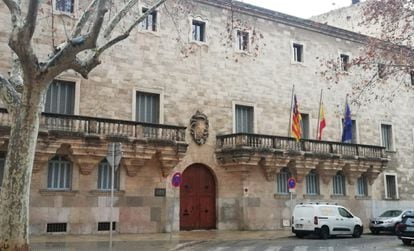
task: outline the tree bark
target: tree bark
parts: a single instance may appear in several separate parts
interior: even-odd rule
[[[3,182],[0,195],[0,251],[19,250],[29,250],[29,213],[30,191],[31,178],[35,152],[39,126],[39,120],[42,109],[42,100],[44,96],[42,90],[36,90],[35,85],[31,85],[24,91],[33,93],[30,95],[24,95],[27,99],[23,100],[23,104],[17,108],[15,114],[11,114],[14,122],[11,127],[5,166]]]

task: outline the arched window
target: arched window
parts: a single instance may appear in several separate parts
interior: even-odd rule
[[[309,195],[318,195],[320,194],[319,183],[319,177],[318,173],[314,170],[312,170],[306,177],[306,193]]]
[[[282,194],[287,194],[288,192],[288,179],[292,176],[287,168],[283,168],[280,172],[276,177],[277,189],[277,193]]]
[[[112,168],[110,164],[108,163],[106,159],[104,159],[99,163],[98,172],[98,182],[97,186],[99,190],[109,190],[111,189],[112,179]],[[114,188],[115,190],[119,190],[119,176],[120,170],[119,165],[116,171],[115,169],[114,184]]]
[[[344,195],[346,194],[345,187],[345,177],[342,172],[338,172],[333,178],[333,194],[336,195]]]
[[[58,155],[51,159],[48,163],[48,182],[47,187],[48,189],[65,190],[70,190],[71,188],[72,165],[72,162],[67,159],[63,156]]]
[[[368,196],[368,189],[367,180],[366,176],[362,174],[357,180],[357,195],[360,196]]]

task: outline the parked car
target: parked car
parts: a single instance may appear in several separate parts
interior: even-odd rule
[[[326,239],[333,235],[351,235],[356,238],[359,238],[363,232],[363,225],[361,219],[353,215],[349,210],[342,206],[316,203],[310,203],[308,204],[300,204],[295,206],[292,216],[292,231],[297,237],[301,238],[307,235],[314,234],[319,235],[322,239]]]
[[[382,231],[388,231],[394,233],[396,232],[396,225],[402,221],[402,216],[408,212],[413,211],[414,213],[414,210],[410,209],[411,210],[388,210],[384,212],[379,216],[370,220],[369,227],[370,231],[374,234],[378,234]]]
[[[404,215],[402,219],[402,222],[397,225],[397,230],[396,232],[399,239],[401,239],[404,245],[410,245],[412,241],[413,243],[414,241],[414,211],[412,211],[405,214]]]

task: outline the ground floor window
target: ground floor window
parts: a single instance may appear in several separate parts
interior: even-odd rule
[[[346,194],[345,187],[345,176],[341,173],[343,172],[338,172],[333,178],[333,195],[344,195]]]
[[[287,168],[285,168],[281,170],[279,174],[276,175],[276,181],[277,185],[276,192],[279,194],[286,194],[289,192],[288,189],[288,179],[292,176]]]
[[[71,187],[71,185],[72,163],[64,157],[62,156],[56,156],[49,161],[48,166],[48,189],[56,189],[69,190]]]

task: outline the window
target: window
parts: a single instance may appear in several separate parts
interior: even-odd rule
[[[141,122],[150,123],[154,123],[158,124],[159,123],[160,111],[160,95],[158,94],[142,92],[137,92],[136,95],[136,121]]]
[[[345,187],[345,176],[340,172],[338,172],[333,178],[333,195],[344,195],[346,194]]]
[[[108,163],[106,159],[99,163],[98,174],[98,189],[101,190],[109,190],[111,189],[112,179],[112,166]],[[119,165],[118,167],[115,171],[114,184],[114,190],[119,190],[119,184],[120,170]]]
[[[303,62],[303,46],[302,44],[294,43],[293,44],[293,58],[294,62]]]
[[[390,151],[394,150],[393,145],[392,126],[390,125],[385,124],[381,124],[381,131],[382,147],[383,145],[386,149],[386,150]]]
[[[55,0],[55,10],[58,11],[68,13],[74,13],[74,4],[75,0]]]
[[[357,180],[357,196],[368,196],[368,190],[367,179],[365,175],[361,175]]]
[[[236,133],[253,133],[253,123],[254,119],[253,114],[254,110],[253,107],[249,106],[236,105],[235,108],[235,115]]]
[[[341,54],[340,57],[340,66],[342,71],[348,71],[349,65],[349,56],[344,54]]]
[[[342,217],[349,218],[353,218],[352,214],[347,211],[346,209],[342,208],[338,208],[339,213]]]
[[[110,229],[110,222],[98,222],[98,231],[109,231]],[[116,222],[112,222],[112,230],[115,231],[116,229]]]
[[[158,12],[154,11],[148,15],[140,24],[141,24],[141,28],[144,30],[152,31],[156,31],[157,29],[157,13]],[[142,8],[142,13],[145,13],[149,10],[146,8]]]
[[[385,64],[379,63],[378,66],[378,76],[380,79],[384,78],[385,74],[385,68],[386,70]]]
[[[309,195],[319,195],[319,176],[314,169],[306,176],[306,193]]]
[[[5,164],[5,160],[4,158],[0,158],[0,190],[1,190],[3,179]]]
[[[288,179],[292,176],[287,168],[283,168],[280,172],[276,177],[277,189],[277,193],[280,194],[286,194],[289,192],[288,189]]]
[[[236,45],[238,50],[241,51],[248,51],[249,49],[249,33],[245,31],[238,30],[236,40],[237,38]]]
[[[67,223],[47,223],[47,233],[62,232],[67,232]]]
[[[73,82],[57,80],[54,80],[50,85],[47,93],[45,107],[45,113],[54,113],[70,115],[74,115],[75,101],[75,83]]]
[[[48,166],[48,186],[47,184],[48,189],[66,190],[70,190],[71,185],[72,163],[64,157],[62,156],[56,156],[49,161]]]
[[[194,20],[192,22],[192,39],[195,41],[205,42],[205,29],[206,25],[205,22]]]
[[[386,198],[391,199],[397,199],[398,197],[397,183],[396,176],[395,174],[385,174],[385,192]]]
[[[310,137],[310,131],[309,114],[305,114],[301,113],[301,116],[302,120],[300,121],[301,125],[301,130],[303,140],[304,139],[309,139]]]

